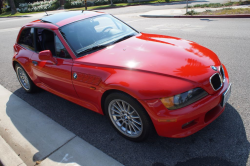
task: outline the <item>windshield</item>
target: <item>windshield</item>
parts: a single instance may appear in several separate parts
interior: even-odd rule
[[[119,20],[115,18],[110,15],[102,15],[94,17],[93,17],[75,22],[65,26],[63,26],[60,30],[63,36],[77,56],[82,56],[89,52],[97,50],[121,41],[126,39],[137,34],[137,32]]]

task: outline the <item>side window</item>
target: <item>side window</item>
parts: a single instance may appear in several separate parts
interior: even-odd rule
[[[37,52],[43,51],[46,50],[50,50],[53,56],[55,56],[61,58],[71,58],[71,57],[59,39],[54,32],[46,29],[40,28],[36,28],[36,38],[35,36],[36,42]]]
[[[35,49],[34,42],[33,38],[34,40],[34,29],[32,28],[27,28],[25,29],[21,32],[21,33],[18,43],[19,44],[25,47],[34,51]]]
[[[71,57],[64,46],[63,45],[58,37],[55,35],[55,40],[56,48],[55,53],[56,51],[56,57],[63,58],[65,58],[70,59]]]
[[[46,29],[38,28],[36,30],[36,48],[37,46],[36,51],[38,52],[46,50],[50,50],[53,56],[57,55],[55,53],[55,45],[54,36],[55,36],[54,32]]]

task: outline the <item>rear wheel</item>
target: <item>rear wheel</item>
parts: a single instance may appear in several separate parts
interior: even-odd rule
[[[124,137],[132,141],[136,141],[136,142],[145,140],[149,136],[152,131],[153,126],[151,120],[143,107],[139,104],[137,100],[136,100],[130,96],[123,93],[118,92],[110,94],[106,99],[105,104],[105,112],[114,128]]]
[[[20,66],[22,65],[16,64],[15,67],[16,74],[19,81],[21,85],[25,91],[31,93],[36,91],[37,89],[36,85],[35,85],[29,77],[25,70]]]

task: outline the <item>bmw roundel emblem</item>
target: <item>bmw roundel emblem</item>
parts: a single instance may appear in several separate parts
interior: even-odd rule
[[[77,79],[77,73],[74,73],[73,76],[74,79]]]
[[[213,70],[217,71],[217,68],[215,66],[211,66],[211,67]]]

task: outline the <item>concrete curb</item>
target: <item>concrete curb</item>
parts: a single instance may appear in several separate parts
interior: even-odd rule
[[[250,14],[248,15],[192,15],[194,16],[186,15],[177,16],[165,15],[140,15],[141,17],[154,18],[250,18]]]
[[[26,165],[22,160],[13,150],[6,142],[2,137],[1,135],[0,138],[0,156],[1,162],[0,160],[0,165],[3,164],[5,166],[16,166],[14,165],[22,166],[26,166]]]
[[[121,166],[123,165],[100,150],[91,145],[51,119],[0,85],[0,159],[4,166],[13,166],[38,165],[44,166],[53,165],[64,166],[73,164],[75,166],[81,165],[90,166],[94,165],[111,166]]]

